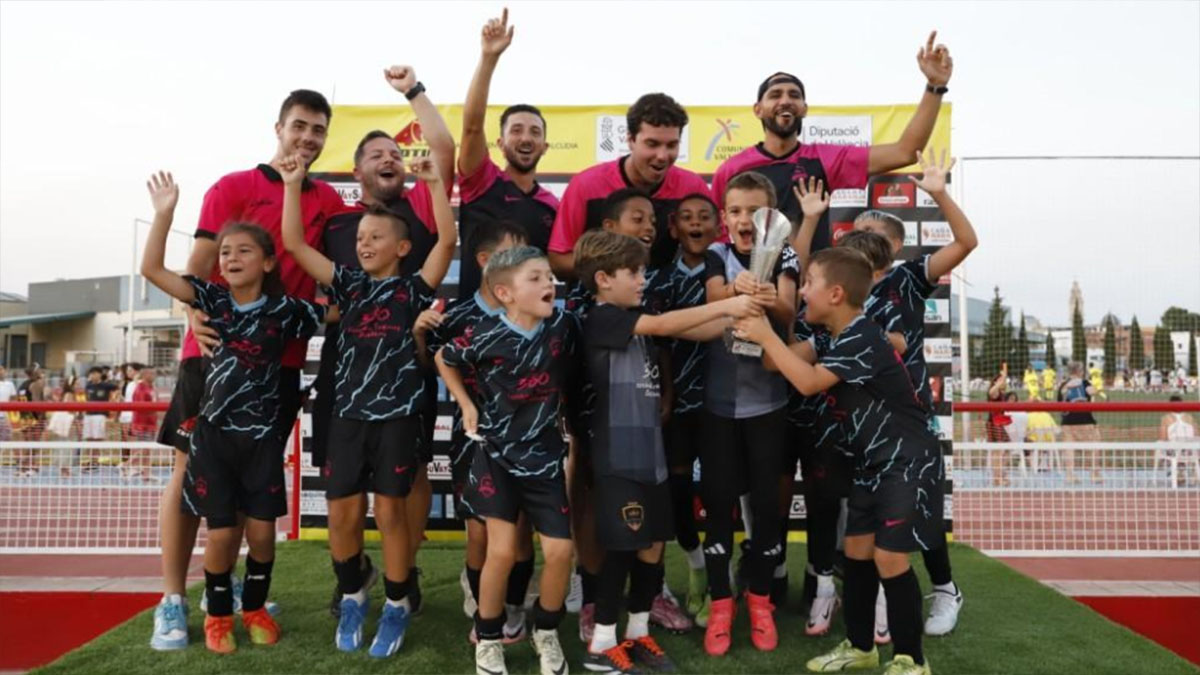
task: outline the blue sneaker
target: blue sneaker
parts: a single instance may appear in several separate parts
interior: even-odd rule
[[[361,647],[363,636],[363,626],[370,599],[365,599],[361,604],[350,598],[344,598],[341,603],[341,610],[335,638],[335,644],[339,650],[348,652],[356,650]]]
[[[185,649],[188,644],[187,621],[187,607],[186,600],[176,593],[169,596],[164,596],[156,608],[154,615],[154,628],[150,645],[155,650],[163,651]]]
[[[369,650],[369,656],[377,658],[385,658],[391,656],[402,646],[404,637],[410,618],[407,608],[385,603],[375,637]]]

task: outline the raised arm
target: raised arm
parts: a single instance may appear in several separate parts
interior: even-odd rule
[[[915,152],[923,150],[932,133],[942,101],[942,94],[932,92],[927,88],[920,101],[916,112],[905,128],[899,140],[893,143],[874,145],[870,147],[868,159],[868,174],[873,175],[888,172],[910,164]],[[933,45],[937,34],[934,30],[929,36],[926,45],[918,50],[917,59],[921,71],[926,77],[928,87],[944,87],[951,77],[953,65],[948,49],[943,44]]]
[[[296,156],[288,156],[281,161],[279,169],[284,182],[284,201],[282,215],[282,238],[285,249],[302,268],[319,283],[328,286],[332,282],[334,274],[334,263],[319,251],[309,245],[305,239],[301,203],[302,184],[305,177],[306,169],[304,162]]]
[[[934,282],[957,267],[978,245],[977,236],[973,227],[961,209],[946,191],[946,178],[956,161],[953,157],[948,162],[945,150],[941,151],[940,160],[934,160],[934,150],[929,150],[927,162],[925,155],[918,151],[917,158],[924,174],[920,180],[910,176],[910,180],[931,195],[945,216],[953,236],[953,240],[931,255],[927,267],[927,277],[930,282]]]
[[[433,103],[425,93],[422,91],[409,99],[413,111],[421,127],[423,137],[430,150],[430,156],[435,162],[442,179],[442,187],[448,191],[453,185],[454,155],[454,141],[442,117]],[[396,65],[384,70],[384,77],[392,87],[408,98],[411,91],[418,83],[414,69],[407,65]]]
[[[427,183],[431,196],[437,231],[437,240],[428,255],[421,269],[421,275],[426,284],[432,289],[436,289],[444,278],[453,258],[457,239],[457,229],[453,211],[448,198],[449,190],[443,186],[443,173],[435,160],[431,158],[423,158],[411,164],[409,170],[417,179]]]
[[[463,109],[463,122],[458,166],[459,174],[468,176],[475,172],[487,157],[488,150],[485,131],[486,111],[491,80],[500,56],[510,44],[515,28],[508,26],[508,9],[504,8],[501,18],[489,20],[483,29],[481,38],[482,54],[468,89]]]
[[[142,276],[171,296],[190,305],[195,300],[195,293],[191,284],[181,276],[165,267],[165,254],[166,242],[178,200],[179,190],[170,173],[161,171],[147,180],[147,186],[155,212],[153,223],[147,238],[142,261],[141,270]]]
[[[668,312],[658,315],[645,314],[639,317],[634,329],[635,334],[668,337],[680,337],[688,331],[719,318],[730,316],[740,318],[762,313],[762,306],[753,295],[742,295],[725,299],[718,302]]]
[[[802,274],[806,268],[811,254],[812,241],[822,215],[829,208],[831,197],[825,190],[823,180],[816,179],[809,177],[807,184],[803,181],[799,181],[793,186],[793,190],[802,210],[803,218],[790,243],[797,256]]]
[[[764,361],[769,358],[773,365],[802,395],[809,396],[824,391],[837,384],[840,378],[823,366],[810,364],[785,344],[773,330],[764,318],[743,319],[736,324],[735,336],[758,343],[764,348]]]

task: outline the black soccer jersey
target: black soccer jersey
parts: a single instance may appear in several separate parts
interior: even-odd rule
[[[807,429],[813,428],[816,422],[817,409],[822,398],[820,394],[812,396],[805,396],[793,387],[789,390],[788,401],[788,417],[789,423],[798,428]],[[828,349],[829,333],[824,327],[818,324],[809,324],[806,319],[806,304],[801,300],[793,327],[795,337],[798,342],[810,341],[819,354],[822,348]],[[825,347],[817,346],[822,343]]]
[[[903,360],[918,396],[928,415],[932,413],[932,398],[924,352],[925,299],[932,294],[936,286],[928,280],[927,271],[929,255],[905,262],[895,267],[877,284],[872,288],[871,296],[886,303],[899,312],[899,325],[906,341],[906,349]],[[875,314],[886,310],[877,307]],[[872,317],[878,324],[880,319]]]
[[[101,381],[97,382],[86,382],[85,389],[86,400],[90,402],[104,402],[110,400],[113,391],[120,388],[118,384],[108,381]],[[91,413],[94,414],[104,414],[102,413]]]
[[[705,284],[705,266],[702,262],[694,268],[688,268],[680,258],[670,267],[660,271],[648,285],[643,304],[652,313],[664,313],[703,305],[706,301]],[[699,410],[703,405],[703,382],[706,345],[701,342],[678,339],[668,340],[674,393],[672,408],[673,414],[681,414]]]
[[[286,340],[307,339],[313,335],[324,320],[327,307],[288,296],[262,296],[254,302],[240,307],[235,303],[229,289],[188,275],[195,297],[192,306],[210,315],[210,325],[221,337],[206,375],[200,415],[223,431],[242,433],[260,441],[279,428],[281,358]]]
[[[426,342],[431,357],[443,346],[452,341],[460,341],[468,345],[485,319],[495,318],[503,313],[503,309],[489,307],[477,290],[473,296],[453,302],[445,313],[442,323],[427,334]],[[466,436],[462,424],[461,410],[455,406],[450,455],[452,463],[458,463],[471,442]],[[475,370],[465,366],[460,372],[468,391],[478,407],[480,401]]]
[[[817,341],[818,363],[838,376],[840,381],[824,393],[818,407],[818,444],[832,443],[856,460],[856,484],[870,485],[886,473],[898,473],[906,479],[928,479],[931,472],[940,472],[940,448],[936,436],[930,428],[930,419],[915,393],[899,354],[888,342],[882,329],[862,314],[828,342]]]
[[[401,217],[407,223],[411,247],[409,253],[401,262],[400,275],[405,276],[419,272],[438,238],[435,218],[433,214],[432,196],[425,182],[419,180],[413,188],[406,189],[401,196],[384,204],[387,208]],[[358,225],[365,213],[365,205],[361,201],[352,208],[328,219],[323,237],[326,256],[336,263],[353,268],[358,268],[356,246]]]
[[[489,455],[514,476],[553,478],[560,476],[566,446],[558,425],[560,407],[574,359],[577,328],[574,319],[558,309],[530,332],[516,326],[504,315],[482,321],[471,337],[451,340],[441,349],[443,362],[462,371],[475,369],[480,403],[478,432],[483,437]]]
[[[660,424],[660,376],[657,349],[650,338],[633,334],[642,310],[621,308],[610,304],[597,304],[588,314],[584,322],[583,335],[588,377],[596,391],[596,408],[592,433],[593,466],[597,476],[613,476],[644,483],[659,484],[667,479],[666,459]]]
[[[417,363],[412,327],[418,314],[433,302],[434,293],[419,274],[373,279],[364,271],[335,264],[331,300],[339,305],[341,313],[335,386],[334,414],[344,418],[377,421],[420,413],[426,396],[432,395],[426,388],[426,380]]]

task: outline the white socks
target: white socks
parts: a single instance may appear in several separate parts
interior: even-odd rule
[[[705,560],[702,547],[698,545],[696,548],[690,551],[685,551],[689,567],[693,570],[705,569]]]
[[[634,640],[649,635],[649,612],[640,612],[638,613],[629,613],[625,637],[628,640]]]
[[[351,599],[360,605],[364,604],[366,601],[367,595],[366,597],[365,589],[361,589],[357,592],[352,594],[343,594],[343,600],[347,599]]]
[[[934,590],[948,594],[953,596],[958,594],[959,590],[952,580],[950,583],[942,585],[934,585]]]
[[[816,595],[819,597],[833,597],[836,593],[835,587],[832,575],[816,575],[817,581],[817,590]]]
[[[596,623],[594,629],[593,636],[589,648],[592,653],[599,654],[607,650],[617,646],[616,633],[616,624],[606,625]]]

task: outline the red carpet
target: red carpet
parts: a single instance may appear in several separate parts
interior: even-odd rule
[[[1114,621],[1123,625],[1149,638],[1179,654],[1193,663],[1200,664],[1200,642],[1196,638],[1196,627],[1200,622],[1200,597],[1141,597],[1109,596],[1105,597],[1078,597],[1074,598]]]
[[[47,664],[63,654],[93,639],[141,611],[154,605],[161,597],[155,593],[27,592],[0,592],[0,670],[24,670]],[[54,630],[46,629],[53,624]]]

